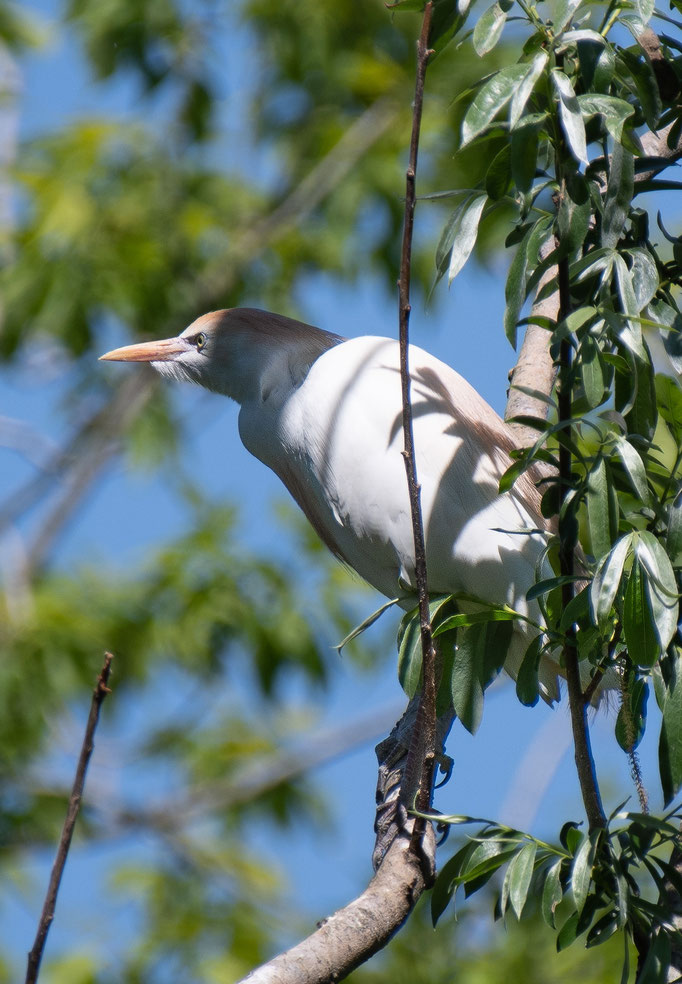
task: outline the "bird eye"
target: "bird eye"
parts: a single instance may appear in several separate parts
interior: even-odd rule
[[[205,345],[207,340],[206,333],[201,332],[195,336],[194,341],[197,350],[201,351]]]

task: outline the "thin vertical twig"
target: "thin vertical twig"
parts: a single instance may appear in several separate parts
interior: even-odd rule
[[[408,485],[415,553],[415,578],[418,596],[423,663],[423,688],[416,725],[413,732],[406,768],[407,775],[420,771],[416,804],[422,813],[430,808],[434,768],[436,729],[436,658],[431,631],[428,597],[426,556],[420,494],[415,457],[409,371],[409,338],[411,257],[416,195],[416,173],[426,70],[431,51],[428,46],[433,4],[430,0],[425,7],[420,35],[417,45],[417,64],[409,158],[406,177],[405,212],[399,282],[399,330],[403,413],[404,459]],[[425,829],[425,821],[418,819],[414,828],[412,846],[417,848]]]
[[[606,821],[601,801],[591,748],[587,717],[587,706],[582,689],[574,627],[566,633],[564,648],[564,660],[576,766],[582,796],[590,830],[606,827]],[[565,339],[560,344],[558,402],[559,420],[569,421],[572,414],[572,350],[570,341]],[[559,295],[560,299],[559,321],[564,320],[571,312],[569,271],[567,258],[563,258],[558,264]],[[572,488],[572,454],[566,443],[562,442],[559,449],[559,465],[562,506]],[[563,576],[572,577],[575,571],[575,555],[572,540],[562,535],[560,519],[560,572]],[[562,603],[564,610],[573,598],[574,581],[566,581],[562,586]]]
[[[63,827],[34,943],[28,956],[27,971],[24,984],[36,984],[41,961],[49,929],[54,917],[57,896],[82,798],[86,773],[94,746],[94,735],[98,722],[101,705],[109,692],[108,683],[113,655],[107,652],[94,689],[91,706]]]

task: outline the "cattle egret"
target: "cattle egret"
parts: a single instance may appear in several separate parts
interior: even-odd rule
[[[240,404],[239,433],[246,448],[278,475],[328,548],[380,592],[409,609],[415,606],[414,545],[403,456],[402,409],[398,342],[387,338],[370,336],[348,339],[276,314],[246,307],[206,313],[175,338],[121,347],[102,356],[103,360],[151,363],[162,375],[193,381]],[[500,496],[497,487],[515,443],[511,429],[457,372],[416,346],[410,346],[410,364],[417,474],[420,484],[430,593],[463,593],[494,605],[505,604],[539,621],[538,607],[525,596],[542,568],[547,541],[547,522],[540,513],[538,492],[527,475],[521,476],[512,491]],[[513,676],[536,629],[517,621],[505,667]],[[541,667],[541,691],[546,700],[558,699],[557,664],[547,658]],[[552,575],[547,565],[542,576]]]

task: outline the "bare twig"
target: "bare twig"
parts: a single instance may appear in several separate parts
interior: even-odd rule
[[[57,896],[82,798],[86,773],[94,745],[94,734],[98,722],[101,705],[109,690],[108,683],[113,657],[112,653],[106,653],[104,662],[95,686],[90,711],[65,819],[33,947],[29,954],[25,984],[33,984],[37,981],[39,970],[48,932],[54,917]]]
[[[416,805],[421,812],[426,812],[431,806],[435,751],[436,711],[436,655],[431,634],[425,546],[419,486],[415,458],[409,372],[409,332],[411,256],[416,195],[416,172],[426,69],[431,52],[428,43],[433,5],[430,0],[425,7],[421,32],[417,47],[417,67],[409,159],[406,176],[405,213],[399,282],[399,320],[404,449],[403,454],[408,484],[415,555],[415,579],[418,596],[423,662],[423,686],[417,725],[413,730],[406,767],[406,775],[420,774],[416,789]],[[413,831],[413,847],[418,848],[427,824],[420,818]]]

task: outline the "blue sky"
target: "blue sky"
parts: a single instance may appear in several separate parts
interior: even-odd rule
[[[583,816],[570,753],[568,707],[526,709],[520,706],[508,681],[500,681],[489,694],[483,725],[474,740],[456,724],[448,746],[456,764],[453,779],[436,800],[440,811],[493,817],[553,837],[561,820]],[[321,845],[302,830],[286,834],[286,851],[267,828],[255,833],[255,842],[284,862],[291,876],[291,897],[319,918],[360,891],[369,874],[376,769],[372,743],[316,770],[316,777],[332,803],[338,821]],[[103,562],[124,566],[142,558],[150,547],[176,532],[184,515],[163,474],[136,471],[123,458],[110,467],[58,545],[57,562],[65,567]],[[504,406],[507,373],[515,358],[502,333],[504,265],[485,270],[470,263],[449,292],[441,285],[429,310],[416,303],[412,319],[412,338],[460,371],[501,412]],[[223,398],[177,384],[175,397],[191,424],[189,447],[197,477],[213,495],[239,504],[243,539],[256,549],[290,550],[290,540],[280,536],[272,506],[285,495],[276,478],[242,448],[236,430],[237,407]],[[84,114],[135,114],[139,109],[136,88],[126,81],[106,86],[91,85],[75,44],[68,37],[57,37],[22,63],[23,91],[19,104],[20,133],[26,137]],[[367,278],[354,287],[341,288],[327,277],[310,277],[294,300],[309,321],[342,335],[397,333],[397,300],[392,286]],[[52,953],[91,936],[95,947],[104,947],[98,912],[111,905],[101,881],[82,894],[83,874],[116,858],[120,845],[85,852],[76,842],[49,946]],[[371,677],[362,677],[349,661],[339,658],[334,689],[319,707],[319,727],[330,727],[371,713],[383,718],[404,703],[390,659]],[[30,361],[0,375],[0,414],[27,421],[55,441],[64,433],[65,421],[54,411],[69,380]],[[222,148],[228,167],[259,167],[265,181],[276,161],[257,160],[237,110],[244,39],[234,32],[225,85],[224,117],[228,136]],[[16,949],[19,967],[31,942],[40,894],[51,860],[46,854],[28,866],[34,887],[20,904],[5,903],[0,939]],[[633,792],[627,761],[612,739],[612,717],[604,709],[595,716],[594,741],[608,809]],[[126,783],[134,792],[148,781],[143,762],[113,772],[106,755],[122,741],[115,713],[101,729],[88,789],[96,790]],[[0,446],[0,494],[19,485],[32,469],[14,453]],[[641,750],[644,771],[656,785],[655,727],[651,727]],[[131,923],[131,910],[114,906],[113,918],[123,946]],[[146,694],[125,727],[132,730],[152,712]],[[49,17],[57,7],[51,0],[26,5]],[[128,339],[103,337],[103,350]],[[382,600],[367,593],[367,613]],[[78,721],[66,730],[78,742]],[[293,690],[289,697],[293,708],[302,697]],[[128,367],[112,366],[111,372],[126,372]]]

